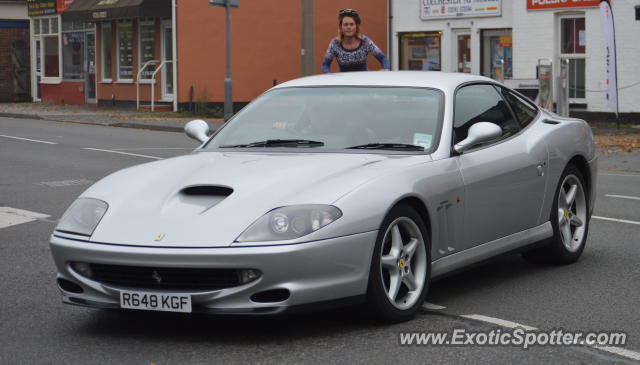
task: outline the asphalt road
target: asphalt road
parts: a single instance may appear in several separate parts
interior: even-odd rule
[[[128,311],[96,310],[62,305],[55,281],[55,269],[49,253],[48,239],[57,221],[72,201],[92,183],[116,170],[157,159],[188,153],[197,144],[183,134],[75,124],[0,118],[0,207],[9,207],[45,214],[50,216],[0,229],[0,364],[171,364],[232,363],[291,364],[304,363],[477,363],[638,363],[640,350],[640,267],[637,262],[640,255],[640,216],[640,173],[640,155],[601,156],[597,201],[586,250],[578,263],[563,267],[543,267],[528,264],[518,256],[509,256],[435,282],[426,301],[440,306],[425,310],[412,321],[396,325],[373,325],[352,309],[278,317],[221,317]],[[628,343],[622,348],[632,352],[620,354],[584,346],[538,346],[526,350],[516,347],[474,346],[399,346],[399,332],[465,329],[472,331],[505,330],[505,320],[543,330],[562,329],[569,331],[623,331],[628,334]]]

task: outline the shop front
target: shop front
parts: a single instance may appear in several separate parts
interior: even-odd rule
[[[32,97],[34,101],[42,101],[51,103],[74,104],[96,103],[95,57],[95,24],[91,22],[76,22],[63,20],[60,15],[71,3],[71,0],[44,1],[40,0],[28,0],[28,12],[30,19],[31,31]]]
[[[154,100],[170,102],[173,94],[171,4],[170,0],[75,0],[61,0],[53,1],[29,0],[28,6],[32,30],[32,100],[60,104],[84,104],[135,105],[137,100],[150,101],[152,86],[155,94]]]
[[[136,106],[137,102],[150,103],[153,94],[153,102],[169,104],[173,99],[173,70],[171,6],[171,0],[113,0],[109,1],[93,0],[75,1],[62,14],[63,22],[94,24],[95,30],[87,40],[87,44],[93,45],[89,70],[87,77],[98,85],[93,96],[94,102],[103,105]]]
[[[392,49],[398,50],[392,56],[392,68],[403,70],[438,70],[453,72],[468,72],[489,77],[518,89],[532,98],[541,97],[539,103],[560,113],[586,117],[583,113],[601,113],[611,120],[613,111],[608,104],[607,90],[605,33],[601,19],[600,0],[543,1],[539,0],[514,1],[486,0],[451,1],[447,0],[416,0],[412,1],[393,1],[393,8]],[[618,100],[620,113],[640,114],[640,78],[632,76],[637,74],[637,60],[640,56],[640,44],[637,39],[640,29],[640,17],[628,16],[640,10],[640,3],[610,0],[614,14],[617,52]]]
[[[500,0],[471,0],[457,3],[445,0],[420,0],[417,12],[414,1],[393,2],[394,24],[393,35],[399,47],[391,47],[399,51],[392,56],[394,69],[457,72],[481,74],[501,81],[513,77],[511,2],[504,2]]]

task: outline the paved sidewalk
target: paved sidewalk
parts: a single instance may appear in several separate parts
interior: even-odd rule
[[[0,103],[0,117],[4,117],[48,120],[52,121],[102,125],[109,126],[181,132],[185,124],[194,119],[203,119],[208,122],[212,130],[219,128],[224,120],[215,118],[199,118],[195,116],[191,117],[186,113],[158,112],[140,112],[131,108],[100,107],[92,106],[62,105],[56,105],[40,103]]]

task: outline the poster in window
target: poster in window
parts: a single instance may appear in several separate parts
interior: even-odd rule
[[[132,28],[131,24],[126,26],[122,26],[118,29],[119,33],[119,57],[120,69],[119,74],[120,78],[128,79],[133,78],[133,61],[132,57],[133,49]]]
[[[142,56],[140,62],[140,68],[147,62],[155,59],[155,27],[154,23],[149,23],[147,24],[142,24],[140,30],[140,36],[141,52]],[[156,68],[156,65],[150,65],[142,72],[142,77],[147,79],[151,78]]]

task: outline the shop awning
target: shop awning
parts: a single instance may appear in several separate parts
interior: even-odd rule
[[[100,21],[104,20],[139,17],[160,17],[167,18],[171,17],[171,0],[75,0],[66,8],[62,14],[62,19],[67,20]]]

